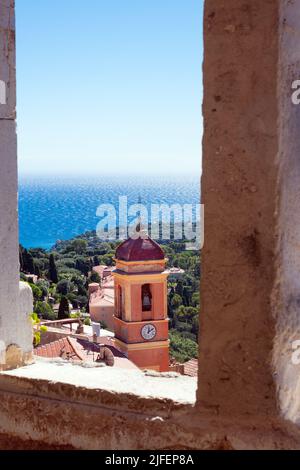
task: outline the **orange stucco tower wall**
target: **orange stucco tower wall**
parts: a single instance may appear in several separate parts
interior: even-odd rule
[[[130,239],[121,244],[116,253],[116,269],[114,273],[115,283],[115,306],[114,325],[116,346],[134,363],[140,368],[164,372],[169,370],[169,341],[168,337],[169,325],[167,310],[167,281],[168,273],[165,269],[166,261],[163,251],[150,237]]]

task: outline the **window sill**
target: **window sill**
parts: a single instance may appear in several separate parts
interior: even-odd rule
[[[180,376],[176,378],[145,376],[142,372],[104,367],[93,369],[67,363],[60,364],[56,362],[45,360],[38,360],[35,364],[12,371],[0,373],[0,434],[10,436],[17,439],[35,441],[50,446],[69,446],[79,449],[129,449],[146,448],[149,441],[148,434],[152,428],[158,427],[164,430],[159,432],[169,434],[170,422],[192,412],[195,401],[197,380],[193,378]],[[176,433],[169,437],[175,440]]]

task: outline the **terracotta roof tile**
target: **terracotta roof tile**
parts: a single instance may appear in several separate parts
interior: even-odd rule
[[[196,359],[191,359],[191,360],[185,363],[184,366],[184,375],[187,375],[193,377],[197,377],[198,375],[198,360]]]
[[[84,356],[80,350],[80,348],[76,349],[76,339],[74,344],[69,337],[66,337],[53,342],[39,347],[34,350],[34,355],[50,358],[56,358],[63,357],[64,355],[72,357],[76,357],[81,360],[83,360]]]
[[[103,346],[110,350],[114,357],[114,362],[116,367],[128,369],[137,369],[137,367],[120,351],[115,347],[113,340],[107,337],[101,338],[101,344],[96,344],[87,340],[77,338],[65,337],[63,338],[48,344],[39,347],[34,350],[35,355],[48,358],[57,358],[61,357],[86,362],[95,360],[100,351],[100,347]]]
[[[140,238],[134,239],[130,238],[124,242],[117,248],[116,253],[116,259],[126,261],[128,262],[133,261],[142,261],[159,260],[163,260],[165,257],[164,253],[161,247],[153,240],[150,237],[146,238],[138,237]]]

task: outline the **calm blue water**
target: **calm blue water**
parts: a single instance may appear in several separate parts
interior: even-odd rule
[[[66,240],[90,230],[95,230],[100,219],[95,215],[99,204],[114,204],[117,209],[119,196],[127,196],[129,205],[137,203],[140,195],[142,204],[148,205],[156,203],[179,204],[198,204],[200,199],[199,176],[165,177],[116,177],[100,176],[96,177],[74,178],[40,177],[21,177],[19,187],[20,242],[25,248],[36,247],[50,249],[57,240]]]

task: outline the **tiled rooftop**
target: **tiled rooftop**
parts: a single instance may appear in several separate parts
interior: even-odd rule
[[[191,360],[185,363],[184,366],[184,375],[186,375],[192,377],[197,377],[198,375],[198,360],[196,359],[191,359]]]
[[[114,304],[114,280],[113,276],[108,276],[107,278],[103,279],[101,286],[96,291],[91,294],[90,299],[90,304],[94,306],[113,306]]]
[[[40,346],[34,350],[34,355],[50,359],[60,358],[71,361],[96,362],[101,348],[106,347],[111,352],[114,357],[114,366],[118,368],[131,369],[135,370],[138,369],[130,360],[115,347],[113,339],[109,337],[101,337],[101,345],[87,340],[76,338],[72,338],[68,336],[47,344]]]
[[[77,341],[69,337],[65,337],[58,340],[45,345],[40,346],[34,350],[34,354],[38,356],[49,358],[59,358],[74,360],[81,360],[81,361],[85,360],[85,355],[81,347]]]

